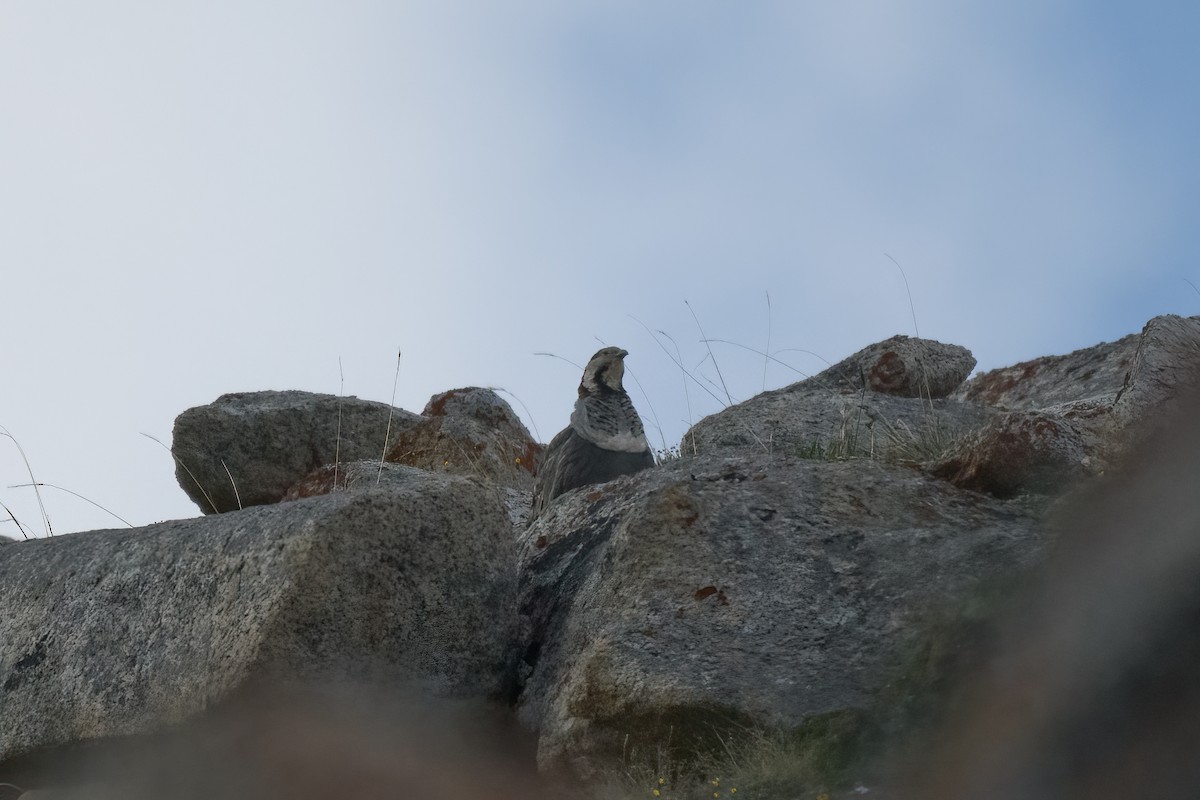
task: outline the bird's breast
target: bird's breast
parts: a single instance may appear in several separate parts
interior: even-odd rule
[[[635,453],[650,450],[642,424],[627,395],[620,395],[609,398],[601,398],[590,396],[579,398],[571,417],[571,426],[580,437],[606,450]]]

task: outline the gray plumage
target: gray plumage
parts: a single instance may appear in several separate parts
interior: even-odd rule
[[[568,427],[555,436],[546,449],[535,483],[532,519],[536,518],[554,498],[574,488],[607,481],[655,465],[640,418],[622,384],[626,351],[616,347],[606,347],[595,353],[585,369],[578,391],[579,395]]]

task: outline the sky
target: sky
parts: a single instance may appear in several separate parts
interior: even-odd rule
[[[792,382],[894,333],[966,345],[984,370],[1123,337],[1158,314],[1200,314],[1200,165],[1200,4],[1101,0],[741,2],[727,0],[430,2],[4,0],[0,19],[0,499],[34,536],[47,534],[29,479],[32,470],[55,534],[198,515],[175,481],[168,445],[175,415],[229,392],[292,388],[382,401],[420,412],[430,395],[459,386],[498,386],[542,442],[567,424],[582,364],[603,344],[629,349],[627,385],[655,447],[671,446],[701,417],[733,401]],[[0,512],[0,535],[23,534]],[[703,385],[687,384],[674,351]]]

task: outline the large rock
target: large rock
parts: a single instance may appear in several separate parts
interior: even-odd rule
[[[1141,337],[1137,334],[1131,334],[1115,341],[1077,350],[1067,354],[1047,356],[988,371],[973,377],[952,393],[951,398],[1011,410],[1034,410],[1076,401],[1101,398],[1111,402],[1122,387],[1126,374],[1132,365]]]
[[[176,474],[179,484],[205,514],[224,512],[246,507],[279,502],[290,487],[316,469],[328,464],[383,457],[400,433],[418,421],[417,415],[378,402],[297,391],[267,391],[221,395],[213,404],[189,409],[178,416],[174,425],[172,451],[177,463]]]
[[[868,346],[811,379],[813,383],[838,391],[856,392],[861,390],[903,397],[932,399],[946,397],[964,382],[976,364],[975,357],[965,348],[932,340],[898,335]]]
[[[532,474],[541,449],[508,404],[491,389],[470,387],[443,392],[431,398],[417,421],[396,435],[387,460],[435,471],[443,470],[482,478],[497,484],[527,490],[532,488]]]
[[[539,762],[546,767],[568,763],[586,775],[603,761],[665,745],[682,750],[743,724],[798,726],[814,716],[862,709],[879,685],[882,669],[907,635],[909,622],[928,603],[950,597],[979,581],[1026,564],[1038,552],[1039,536],[1030,514],[908,469],[874,462],[796,461],[758,457],[676,459],[657,469],[563,496],[525,535],[521,604],[528,627],[521,718],[540,733]]]
[[[826,389],[814,378],[785,388],[764,393],[701,420],[686,433],[680,447],[682,453],[714,454],[719,453],[776,455],[814,457],[863,457],[909,461],[935,460],[943,456],[960,438],[974,432],[998,415],[997,411],[983,406],[937,399],[929,400],[863,392],[846,394]]]
[[[957,439],[978,429],[997,414],[993,409],[941,399],[962,382],[976,362],[967,349],[930,340],[898,336],[867,347],[820,374],[781,389],[765,392],[697,422],[684,436],[679,451],[690,454],[738,453],[814,457],[867,457],[909,461],[935,460],[943,456]]]
[[[511,526],[496,490],[459,477],[427,475],[416,481],[410,474],[407,485],[330,495],[211,517],[34,540],[0,551],[0,765],[19,755],[94,738],[151,732],[195,715],[246,686],[303,681],[410,683],[441,696],[497,696],[509,692],[516,609],[516,568]]]

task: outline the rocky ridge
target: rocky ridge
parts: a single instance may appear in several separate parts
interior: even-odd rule
[[[857,732],[879,727],[900,665],[931,614],[1040,563],[1057,528],[1042,521],[1044,507],[1120,468],[1129,453],[1157,435],[1192,388],[1200,355],[1200,318],[1157,317],[1137,336],[966,378],[975,361],[963,347],[899,336],[868,347],[813,378],[750,399],[698,422],[683,438],[680,457],[634,476],[567,493],[527,528],[528,486],[539,448],[505,402],[488,389],[466,388],[436,395],[419,415],[360,400],[294,392],[235,393],[179,415],[173,447],[181,485],[207,518],[57,537],[0,547],[0,603],[19,612],[0,622],[0,780],[14,771],[31,784],[48,780],[38,759],[80,742],[161,732],[233,703],[257,686],[342,682],[378,687],[408,686],[428,696],[480,698],[510,706],[534,737],[541,769],[594,776],[632,753],[697,753],[724,733],[752,728],[807,730],[816,720],[851,719]]]

